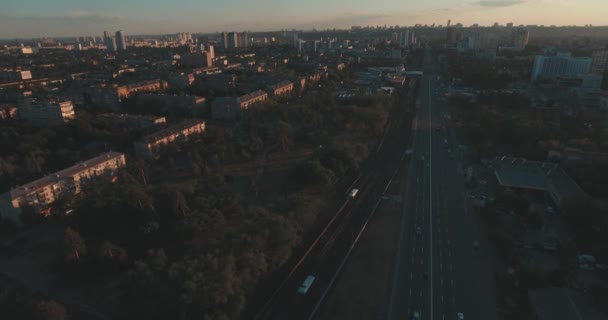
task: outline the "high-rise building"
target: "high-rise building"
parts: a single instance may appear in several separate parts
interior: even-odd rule
[[[239,34],[234,32],[229,32],[227,38],[227,48],[238,48],[239,42]]]
[[[116,39],[110,35],[111,34],[107,31],[104,31],[104,43],[106,47],[108,52],[115,52],[117,48]]]
[[[222,39],[222,43],[225,50],[226,49],[229,47],[228,44],[229,40],[228,39],[228,33],[224,32],[223,31],[221,35]]]
[[[608,71],[608,49],[603,49],[605,50],[599,50],[593,51],[592,56],[591,73],[593,74],[597,74],[601,75],[605,72]]]
[[[212,61],[215,58],[214,47],[213,45],[209,45],[207,51]]]
[[[515,49],[520,50],[524,50],[528,43],[529,39],[529,31],[526,30],[521,28],[517,28],[512,31],[512,45]]]
[[[239,34],[238,43],[238,47],[248,47],[249,45],[248,33],[246,32],[241,32],[243,33]]]
[[[450,26],[451,27],[447,27],[447,32],[446,39],[448,44],[452,44],[456,43],[456,30],[455,28]]]
[[[125,36],[123,31],[121,30],[117,31],[116,31],[115,35],[116,43],[116,48],[118,51],[122,51],[126,50],[127,45]]]

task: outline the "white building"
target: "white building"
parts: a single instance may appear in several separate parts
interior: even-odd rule
[[[533,83],[541,79],[570,78],[581,78],[583,75],[588,74],[591,66],[592,59],[588,57],[572,57],[568,54],[561,53],[554,56],[543,56],[539,55],[535,57],[531,79]]]

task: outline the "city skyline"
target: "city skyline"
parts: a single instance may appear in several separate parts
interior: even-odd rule
[[[566,25],[607,24],[602,14],[605,4],[603,0],[585,0],[576,2],[564,0],[491,0],[464,1],[458,0],[440,0],[428,3],[410,0],[403,1],[379,0],[372,6],[364,0],[349,1],[348,7],[343,3],[328,3],[317,0],[310,1],[305,5],[291,1],[268,0],[252,3],[242,3],[232,0],[218,2],[181,0],[170,2],[133,0],[127,5],[115,0],[87,3],[64,0],[45,2],[38,0],[26,0],[4,4],[0,20],[0,39],[92,35],[99,35],[104,29],[123,30],[128,34],[145,34],[172,33],[183,31],[212,33],[217,32],[239,30],[266,31],[285,29],[305,29],[348,28],[353,25],[404,25],[425,24],[445,25],[449,18],[454,23],[489,25],[498,22],[503,25],[511,21],[515,24]],[[280,11],[280,16],[274,15]],[[539,17],[538,12],[544,13]]]

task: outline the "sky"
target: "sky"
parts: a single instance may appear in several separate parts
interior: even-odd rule
[[[353,25],[393,25],[408,26],[416,24],[427,24],[446,25],[448,18],[454,23],[489,25],[499,23],[559,25],[607,25],[608,0],[372,0],[170,0],[0,0],[0,39],[20,38],[101,35],[104,30],[113,31],[122,30],[127,34],[151,34],[185,32],[260,31],[287,29],[304,29],[349,28]]]

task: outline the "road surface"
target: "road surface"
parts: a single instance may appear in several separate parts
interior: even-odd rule
[[[348,191],[344,195],[345,202],[332,221],[317,239],[285,280],[256,315],[255,319],[313,319],[323,302],[336,278],[345,264],[356,242],[381,201],[392,179],[400,168],[404,168],[405,151],[409,141],[411,118],[413,106],[409,107],[410,111],[403,98],[401,104],[391,111],[390,120],[381,141],[361,170],[359,178],[355,182],[352,187],[360,190],[354,199],[349,199],[347,195]],[[308,275],[313,275],[315,280],[307,293],[303,295],[298,293],[298,288]]]
[[[419,313],[420,319],[441,320],[457,320],[457,313],[463,313],[465,319],[484,320],[493,320],[497,318],[493,275],[489,255],[482,249],[475,249],[474,242],[481,241],[473,216],[466,206],[462,168],[462,163],[456,153],[456,146],[449,132],[443,104],[440,100],[440,82],[438,76],[438,62],[426,51],[424,73],[421,84],[415,131],[413,141],[413,153],[410,165],[402,216],[400,237],[397,247],[388,315],[388,319],[412,319],[414,313]]]

